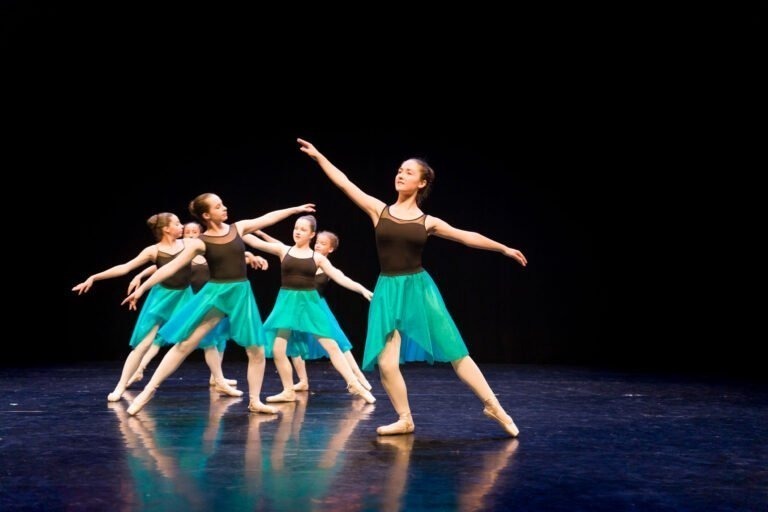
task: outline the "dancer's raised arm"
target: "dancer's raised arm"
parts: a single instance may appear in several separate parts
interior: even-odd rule
[[[300,138],[296,140],[300,145],[300,150],[309,156],[317,162],[325,173],[337,187],[341,189],[347,196],[369,216],[374,224],[378,221],[379,215],[386,203],[364,192],[356,185],[339,169],[335,166],[309,142]]]
[[[253,232],[272,225],[292,215],[315,212],[315,206],[312,202],[302,205],[273,211],[256,218],[238,221],[235,223],[241,235]]]
[[[139,286],[144,278],[152,275],[158,269],[157,265],[151,265],[142,270],[140,273],[133,277],[133,278],[129,284],[127,291],[127,294],[129,294]]]
[[[185,248],[178,256],[165,265],[160,268],[135,290],[122,301],[121,305],[128,303],[129,309],[135,310],[137,301],[143,294],[147,290],[155,284],[161,282],[174,274],[183,267],[190,264],[196,255],[205,253],[205,245],[200,239],[186,239]]]
[[[144,248],[136,257],[125,263],[116,265],[108,269],[90,276],[83,282],[72,288],[72,291],[78,292],[78,295],[88,292],[95,281],[104,280],[125,275],[132,270],[148,263],[154,263],[157,252],[157,249],[155,245]]]
[[[328,258],[318,253],[315,257],[318,265],[328,277],[340,285],[350,290],[360,294],[369,301],[373,298],[373,292],[364,287],[363,285],[353,280],[347,276],[339,269],[332,265]]]
[[[425,227],[430,234],[443,238],[461,243],[469,247],[491,251],[500,252],[506,256],[514,259],[523,266],[527,266],[527,260],[521,251],[507,246],[476,232],[468,231],[459,229],[436,217],[428,216],[425,223]]]
[[[248,245],[260,251],[275,255],[281,259],[288,249],[288,246],[279,241],[271,242],[266,241],[253,234],[247,234],[242,237],[244,242]]]

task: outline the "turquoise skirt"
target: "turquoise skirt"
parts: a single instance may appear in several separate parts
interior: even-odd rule
[[[218,282],[210,281],[204,285],[202,289],[180,308],[160,330],[160,335],[166,343],[177,343],[187,339],[209,311],[215,308],[224,313],[226,317],[204,338],[199,347],[204,349],[210,346],[216,346],[223,340],[232,339],[242,347],[263,346],[265,341],[262,321],[249,280],[231,282]]]
[[[267,338],[265,345],[266,357],[273,357],[273,349],[275,337],[280,329],[287,329],[292,331],[288,340],[287,355],[292,357],[299,356],[305,359],[310,359],[309,348],[309,340],[315,337],[328,338],[340,343],[336,336],[341,335],[349,343],[341,330],[326,303],[320,296],[316,290],[300,290],[281,288],[279,292],[273,309],[264,324]]]
[[[454,361],[468,355],[467,347],[446,307],[442,297],[435,283],[425,270],[412,274],[392,276],[379,275],[369,310],[367,331],[362,370],[372,370],[377,362],[378,356],[383,349],[388,338],[395,330],[399,331],[401,338],[400,363],[412,361],[425,361],[429,363]]]
[[[131,337],[129,343],[133,349],[146,337],[153,327],[158,325],[163,326],[179,308],[188,302],[193,296],[191,288],[175,289],[166,288],[161,284],[157,284],[150,289],[142,306]],[[153,342],[159,345],[163,343],[157,334]]]
[[[302,356],[303,359],[310,360],[324,358],[328,358],[329,355],[319,342],[315,336],[305,332],[297,331],[293,331],[288,343],[289,347],[294,346],[301,346],[300,344],[306,344],[306,356],[296,353],[287,353],[291,357]],[[352,349],[352,345],[335,318],[326,301],[325,298],[321,297],[321,304],[328,317],[331,322],[335,333],[330,338],[336,341],[342,353]]]

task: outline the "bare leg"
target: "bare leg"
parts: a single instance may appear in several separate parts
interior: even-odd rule
[[[129,415],[135,415],[150,401],[159,385],[173,373],[186,358],[191,353],[198,347],[203,337],[214,328],[223,317],[223,313],[216,309],[211,309],[188,339],[174,345],[165,355],[146,386],[143,390],[135,399],[127,411]]]
[[[479,368],[470,356],[466,356],[452,362],[453,367],[458,376],[481,400],[485,406],[483,411],[485,415],[497,421],[511,437],[517,437],[519,430],[510,416],[504,411]]]
[[[224,350],[226,342],[221,347],[217,347],[217,351],[219,358],[219,367],[222,368],[223,373],[223,366]],[[224,380],[226,384],[233,387],[237,385],[237,379],[228,379],[224,376]],[[215,382],[215,378],[212,372],[209,381],[209,386],[214,386]]]
[[[362,384],[364,388],[370,391],[372,388],[371,384],[369,383],[361,369],[359,367],[350,349],[343,353],[350,367],[360,383]]]
[[[138,367],[143,356],[150,347],[160,326],[156,324],[145,337],[128,355],[124,364],[120,379],[113,392],[108,395],[108,401],[112,402],[120,400],[121,397],[128,385],[129,380]]]
[[[406,434],[414,431],[415,427],[411,414],[407,393],[407,388],[399,366],[399,361],[401,341],[400,333],[395,330],[385,344],[384,348],[378,356],[378,361],[380,372],[381,383],[388,395],[393,406],[399,417],[398,421],[388,425],[378,427],[377,434],[382,435],[391,435]]]
[[[331,362],[334,367],[344,379],[347,383],[347,388],[349,392],[362,398],[368,403],[374,403],[376,399],[358,380],[338,346],[337,341],[327,338],[318,338],[318,341],[329,355]]]
[[[260,394],[263,383],[266,363],[265,351],[263,346],[252,346],[246,348],[246,353],[248,357],[248,362],[247,377],[249,389],[249,403],[248,407],[249,411],[257,413],[273,414],[277,414],[277,408],[263,404],[260,399]]]
[[[127,387],[130,387],[133,383],[141,381],[143,378],[143,373],[146,368],[151,361],[159,352],[161,346],[152,343],[142,358],[137,369],[133,374],[127,383]]]
[[[293,385],[293,391],[306,391],[309,389],[308,380],[308,375],[306,369],[306,364],[301,356],[291,357],[292,362],[298,378],[298,382]]]
[[[292,402],[296,400],[295,392],[293,389],[293,369],[289,360],[286,354],[288,338],[291,332],[291,330],[279,329],[273,345],[273,360],[279,375],[283,388],[281,393],[267,397],[267,402]]]
[[[242,391],[235,389],[229,385],[223,375],[221,364],[221,359],[218,351],[215,346],[205,348],[205,359],[211,371],[214,382],[213,388],[216,392],[230,396],[238,397],[243,395]]]

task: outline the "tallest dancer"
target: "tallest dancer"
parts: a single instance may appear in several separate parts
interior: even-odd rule
[[[363,370],[371,370],[378,362],[381,381],[399,418],[395,423],[378,427],[378,435],[408,434],[415,429],[408,398],[407,387],[399,367],[400,361],[450,362],[458,376],[483,402],[485,415],[497,421],[511,437],[516,437],[519,431],[511,417],[505,412],[479,368],[471,357],[434,281],[422,266],[421,255],[429,235],[434,235],[475,248],[499,252],[525,266],[528,262],[522,252],[504,245],[478,233],[457,229],[441,219],[427,215],[419,207],[427,196],[436,177],[432,168],[423,160],[411,158],[403,162],[397,172],[394,183],[398,198],[391,206],[365,193],[308,141],[297,139],[301,150],[317,162],[330,180],[370,217],[374,226],[380,271],[369,312],[367,334],[363,360]]]

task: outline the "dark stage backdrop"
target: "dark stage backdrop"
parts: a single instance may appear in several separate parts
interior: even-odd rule
[[[478,34],[458,33],[453,25],[409,18],[413,31],[399,37],[400,18],[378,34],[365,22],[330,31],[306,13],[290,16],[281,40],[274,40],[261,13],[218,12],[161,12],[31,7],[12,2],[3,12],[4,46],[21,66],[14,103],[27,109],[13,132],[31,135],[18,175],[33,181],[11,213],[42,215],[55,245],[41,244],[44,295],[34,311],[44,335],[13,340],[17,355],[2,358],[3,364],[124,359],[136,314],[120,306],[130,277],[96,283],[91,293],[78,297],[69,290],[89,275],[129,259],[153,241],[144,221],[153,213],[168,210],[188,221],[187,203],[207,190],[221,195],[234,221],[309,201],[317,203],[320,228],[338,232],[342,243],[332,261],[347,274],[373,288],[378,271],[372,227],[367,217],[330,183],[314,162],[298,151],[295,137],[308,138],[367,192],[389,203],[395,199],[393,180],[399,164],[411,155],[425,157],[437,171],[435,189],[423,209],[459,228],[474,230],[525,252],[530,264],[524,269],[505,257],[433,237],[423,257],[474,357],[480,362],[580,364],[739,374],[759,361],[752,336],[721,312],[735,302],[709,288],[719,267],[738,265],[738,257],[718,250],[719,237],[696,240],[697,230],[711,228],[685,201],[706,197],[709,212],[722,195],[705,196],[693,190],[701,173],[686,174],[690,154],[678,155],[685,114],[668,104],[667,71],[679,67],[674,58],[667,68],[636,69],[638,47],[621,45],[622,24],[609,24],[607,31],[546,12],[510,20],[479,12],[468,20],[462,9],[460,27],[476,26]],[[328,300],[361,356],[365,336],[367,304],[359,296],[335,286]],[[270,255],[271,270],[249,274],[263,318],[268,315],[279,287],[279,263]],[[291,219],[268,230],[289,242]],[[244,359],[243,350],[232,344],[226,360]],[[49,287],[55,287],[57,303],[47,304]],[[742,317],[759,313],[742,308]]]

